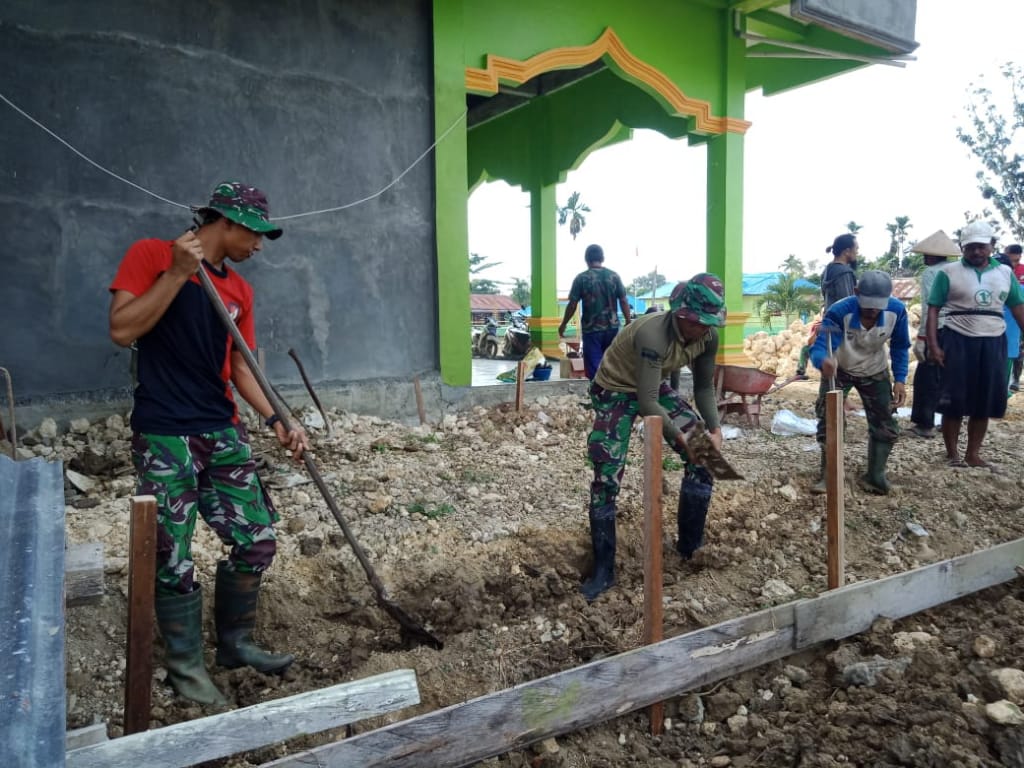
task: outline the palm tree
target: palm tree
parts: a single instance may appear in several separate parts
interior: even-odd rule
[[[804,275],[805,269],[802,261],[795,254],[790,254],[780,266],[780,269],[787,274],[794,275],[801,278]]]
[[[816,293],[813,289],[796,286],[799,277],[792,274],[784,274],[755,302],[755,311],[759,316],[763,326],[772,329],[772,317],[782,315],[788,322],[791,317],[801,315],[811,315],[818,311],[818,302],[816,298]]]
[[[858,224],[852,219],[846,226],[849,233],[856,235],[863,227],[863,225]]]
[[[469,272],[470,276],[478,274],[483,271],[499,265],[502,262],[488,262],[486,257],[472,252],[469,256]],[[470,289],[472,293],[493,294],[499,293],[499,288],[495,281],[487,279],[470,277]]]
[[[531,285],[527,280],[513,277],[512,282],[512,286],[511,295],[512,299],[524,307],[531,303]]]
[[[564,225],[568,219],[569,223],[569,230],[574,240],[586,224],[586,220],[583,214],[591,212],[591,210],[587,205],[580,203],[580,192],[574,191],[570,196],[565,206],[557,208],[558,220],[559,225]]]

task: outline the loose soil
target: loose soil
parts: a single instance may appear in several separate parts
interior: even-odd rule
[[[589,565],[586,440],[591,414],[579,396],[538,396],[518,413],[506,407],[477,408],[417,427],[341,412],[329,413],[336,436],[311,428],[317,461],[344,514],[396,602],[420,617],[446,643],[443,650],[403,647],[396,624],[378,608],[361,569],[318,493],[264,431],[253,437],[268,465],[263,473],[281,515],[278,555],[264,581],[258,635],[268,648],[295,653],[298,660],[282,678],[216,668],[207,654],[214,680],[238,707],[401,668],[416,670],[422,704],[357,726],[356,733],[637,647],[642,626],[642,440],[634,440],[619,502],[618,586],[589,606],[577,591]],[[777,662],[666,703],[669,730],[651,738],[645,714],[637,713],[486,761],[486,765],[540,768],[591,766],[1024,766],[1023,729],[990,722],[983,705],[1011,697],[989,675],[998,668],[1023,666],[1024,591],[1014,582],[896,623],[879,619],[870,633]],[[759,430],[742,426],[740,437],[726,441],[725,452],[746,479],[717,484],[709,517],[703,569],[683,568],[673,550],[680,467],[671,456],[665,460],[665,629],[671,636],[825,590],[824,498],[808,494],[819,460],[813,436],[778,436],[765,429],[780,408],[811,417],[818,383],[791,383],[766,400]],[[947,467],[940,439],[902,438],[890,459],[891,496],[866,496],[854,483],[865,464],[866,424],[861,415],[848,415],[846,524],[847,580],[873,579],[1024,536],[1019,465],[1024,405],[1012,402],[1006,419],[992,423],[984,453],[1003,471]],[[69,434],[49,439],[29,433],[30,451],[56,459],[97,482],[86,494],[67,484],[67,525],[69,542],[103,541],[107,588],[100,604],[69,609],[67,619],[68,728],[107,721],[111,737],[121,734],[126,614],[128,498],[133,490],[125,419],[116,415],[103,424],[75,423]],[[152,728],[209,714],[166,687],[157,641]],[[224,548],[202,523],[193,546],[199,580],[209,586]],[[248,767],[345,734],[336,731],[212,763]],[[870,685],[844,681],[843,669],[879,657],[891,661]],[[208,603],[207,646],[213,641]]]

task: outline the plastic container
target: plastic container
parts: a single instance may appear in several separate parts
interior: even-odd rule
[[[532,379],[538,381],[545,381],[549,380],[552,372],[551,366],[538,366],[534,368],[532,375]]]

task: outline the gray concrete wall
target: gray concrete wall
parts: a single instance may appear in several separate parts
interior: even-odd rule
[[[6,0],[0,8],[0,92],[101,165],[175,202],[204,203],[216,182],[236,178],[266,190],[273,217],[342,205],[376,192],[402,172],[432,141],[431,13],[429,0]],[[108,285],[128,245],[142,237],[176,238],[191,224],[190,212],[155,199],[95,169],[6,105],[0,104],[0,365],[11,370],[18,402],[34,409],[44,402],[80,402],[122,396],[129,381],[127,351],[114,346],[107,336]],[[351,383],[387,378],[402,380],[438,369],[432,158],[428,157],[382,198],[345,211],[283,222],[286,234],[238,269],[256,290],[257,335],[272,380],[286,384],[301,381],[286,351],[294,347],[313,381]]]

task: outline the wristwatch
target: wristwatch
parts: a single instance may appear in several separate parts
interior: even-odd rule
[[[273,414],[267,418],[264,423],[268,428],[272,428],[274,425],[280,421],[280,417],[276,414]]]

